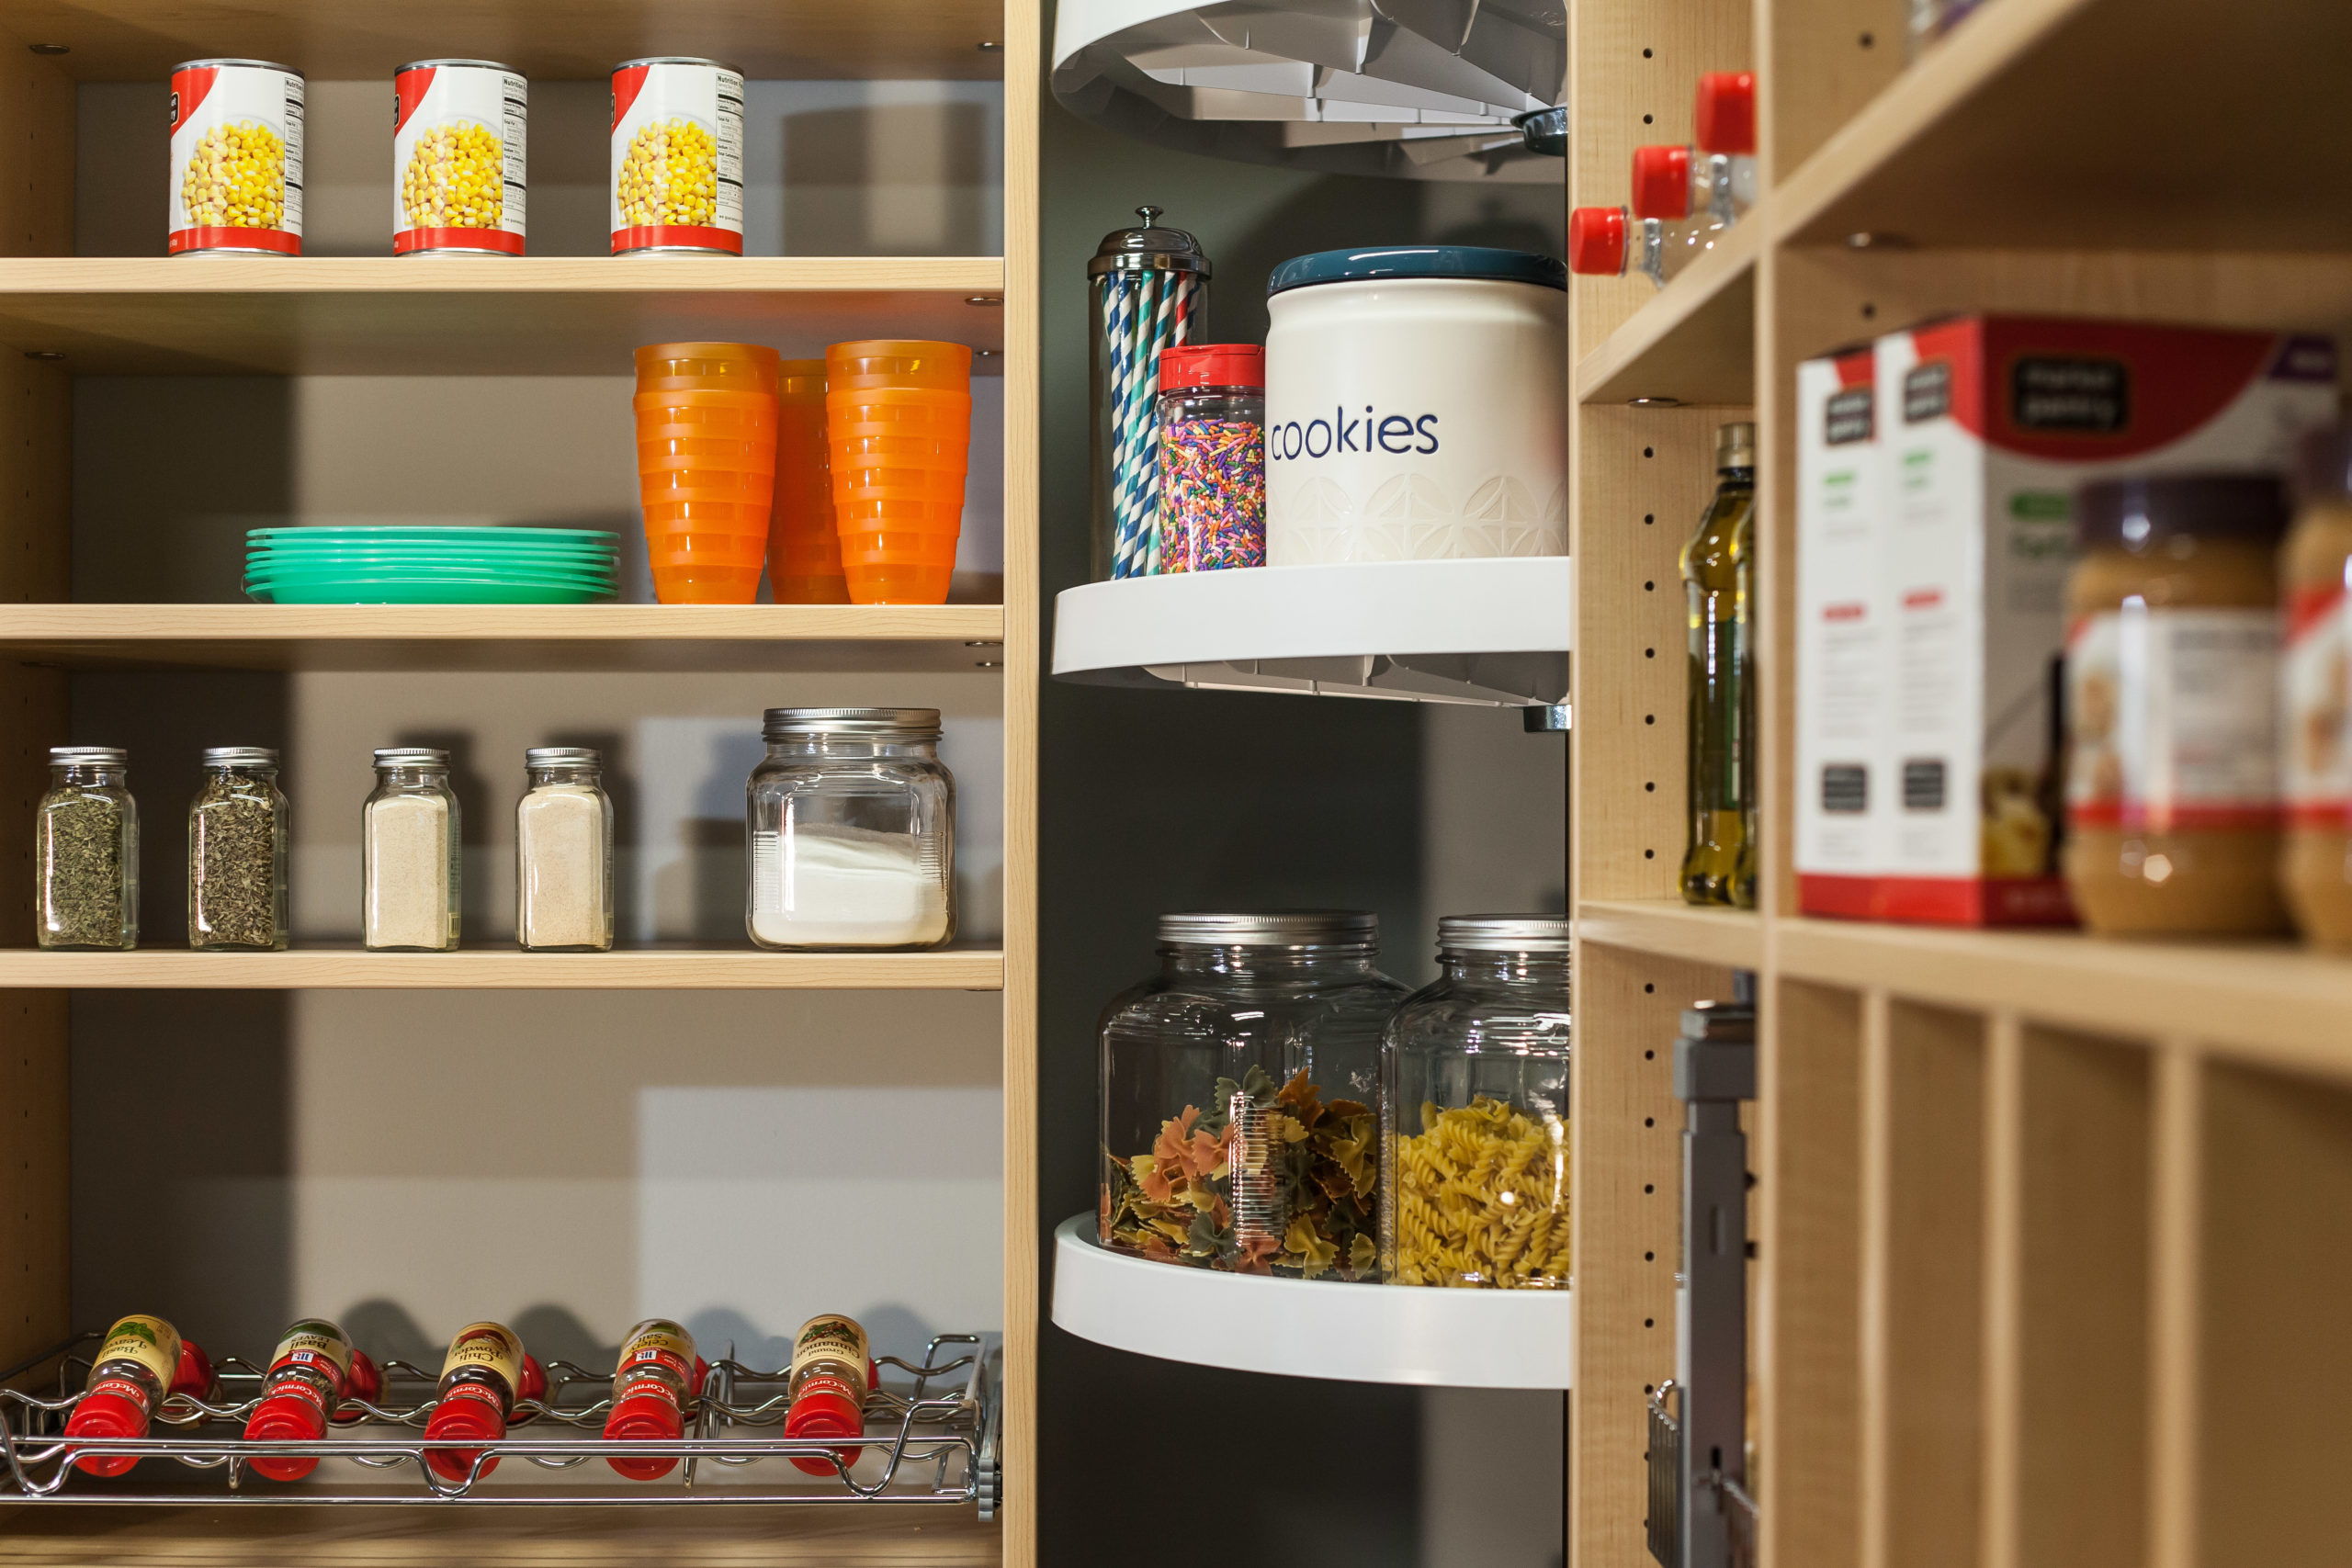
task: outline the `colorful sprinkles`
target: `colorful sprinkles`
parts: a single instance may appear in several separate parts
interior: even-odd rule
[[[1260,423],[1234,419],[1175,417],[1161,422],[1159,459],[1159,570],[1163,572],[1198,571],[1263,566],[1265,559],[1265,483],[1263,428]]]

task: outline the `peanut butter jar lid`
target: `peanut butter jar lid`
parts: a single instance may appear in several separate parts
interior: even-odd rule
[[[2284,486],[2273,476],[2241,473],[2210,473],[2137,477],[2093,481],[2077,490],[2075,511],[2076,545],[2082,549],[2120,548],[2138,553],[2157,539],[2184,536],[2276,545],[2287,531],[2290,511]]]

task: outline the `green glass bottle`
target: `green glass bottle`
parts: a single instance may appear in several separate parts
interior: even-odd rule
[[[1688,782],[1690,837],[1679,880],[1688,903],[1753,908],[1756,900],[1755,728],[1751,630],[1755,442],[1752,423],[1720,426],[1716,445],[1717,490],[1679,560],[1688,609]]]

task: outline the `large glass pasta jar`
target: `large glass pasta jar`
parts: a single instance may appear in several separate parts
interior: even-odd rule
[[[746,799],[752,863],[746,919],[752,941],[767,949],[900,949],[936,946],[954,935],[954,783],[936,749],[942,732],[938,710],[879,708],[775,708],[764,714],[765,757],[750,777]]]
[[[1101,1244],[1171,1263],[1294,1277],[1374,1280],[1378,1266],[1376,1085],[1380,1029],[1407,988],[1375,971],[1377,919],[1368,913],[1319,911],[1269,914],[1179,914],[1160,917],[1161,972],[1112,1000],[1101,1018]]]
[[[1566,1288],[1570,1281],[1570,920],[1557,916],[1459,916],[1440,920],[1441,978],[1409,997],[1389,1022],[1381,1055],[1383,1271],[1392,1283],[1441,1286]]]

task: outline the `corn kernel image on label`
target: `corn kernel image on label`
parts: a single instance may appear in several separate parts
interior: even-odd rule
[[[403,254],[442,252],[522,254],[525,247],[527,92],[525,77],[494,62],[440,59],[403,65],[395,75],[394,170],[394,253]]]
[[[684,250],[741,254],[742,243],[743,78],[740,73],[703,59],[635,60],[616,68],[612,80],[611,225],[613,253]]]
[[[181,64],[172,73],[172,182],[168,253],[226,251],[300,255],[301,249],[304,80],[300,73],[267,62],[211,59]]]

